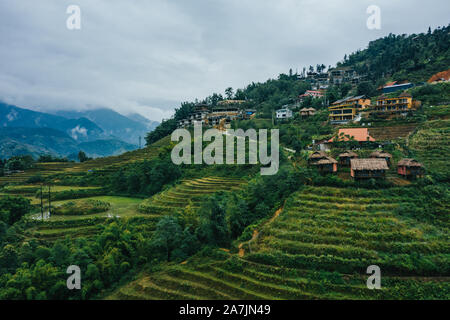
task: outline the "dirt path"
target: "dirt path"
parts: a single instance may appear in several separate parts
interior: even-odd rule
[[[238,247],[239,251],[238,253],[239,257],[244,257],[245,253],[245,249],[243,247],[246,243],[250,244],[258,239],[259,235],[260,234],[258,229],[255,229],[253,232],[252,238],[248,241],[246,242],[240,243]],[[262,227],[266,225],[270,225],[274,220],[278,218],[278,216],[282,213],[284,206],[284,205],[276,211],[273,217],[261,226]]]

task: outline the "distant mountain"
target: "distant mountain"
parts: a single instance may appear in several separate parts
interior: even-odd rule
[[[36,158],[43,154],[48,154],[56,156],[66,156],[70,154],[78,152],[77,142],[67,134],[58,130],[47,128],[36,128],[4,127],[0,129],[0,158],[9,158],[13,156],[24,155],[31,155]]]
[[[35,159],[42,155],[49,155],[61,157],[67,157],[72,160],[76,160],[78,152],[82,150],[90,157],[96,158],[121,154],[125,152],[137,149],[137,146],[116,139],[100,140],[78,143],[75,139],[71,138],[68,134],[58,130],[47,128],[34,128],[6,127],[0,129],[0,159],[9,158],[13,156],[24,155],[32,155]]]
[[[159,122],[157,121],[150,120],[140,114],[134,113],[127,116],[127,117],[134,121],[139,122],[147,126],[147,127],[149,131],[153,131],[159,124]]]
[[[119,155],[123,153],[137,149],[139,146],[131,144],[118,140],[111,139],[109,140],[98,140],[89,142],[85,142],[78,145],[78,147],[86,153],[90,157],[103,157],[110,156]]]
[[[84,142],[107,138],[108,136],[97,124],[91,121],[86,118],[68,119],[64,117],[43,113],[21,108],[3,103],[0,102],[0,127],[7,128],[15,128],[19,127],[24,128],[48,128],[58,130],[68,134],[72,138],[78,142]]]
[[[59,111],[55,112],[56,115],[74,119],[80,118],[84,117],[95,123],[108,135],[114,137],[132,144],[138,144],[139,140],[139,137],[142,137],[142,142],[148,132],[153,130],[159,123],[158,122],[149,120],[139,115],[134,114],[130,117],[124,116],[112,110],[104,108],[98,109],[83,111]]]

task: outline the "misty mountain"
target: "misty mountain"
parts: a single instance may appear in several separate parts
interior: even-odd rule
[[[63,117],[21,108],[3,103],[0,102],[0,127],[5,128],[48,128],[58,130],[65,133],[78,142],[84,142],[107,138],[108,136],[97,124],[86,118],[81,117],[76,119],[68,119]]]
[[[60,157],[67,157],[73,160],[77,160],[77,155],[80,150],[84,151],[89,157],[101,157],[114,155],[118,155],[125,152],[137,149],[137,146],[118,140],[113,139],[103,140],[96,140],[87,142],[79,143],[67,134],[61,131],[49,128],[32,128],[10,127],[0,128],[0,159],[23,155],[30,155],[37,159],[41,155],[50,155]]]
[[[135,145],[139,143],[139,137],[142,137],[143,142],[147,133],[155,128],[159,123],[155,121],[152,121],[138,114],[134,114],[130,117],[124,116],[112,110],[104,108],[84,111],[63,111],[63,110],[55,112],[56,115],[71,119],[86,118],[98,125],[103,131],[107,135],[115,137],[119,139]]]

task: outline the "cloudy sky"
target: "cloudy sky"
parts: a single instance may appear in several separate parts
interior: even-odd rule
[[[369,41],[391,33],[417,33],[449,23],[450,4],[448,0],[378,0],[161,0],[0,0],[0,100],[23,107],[44,111],[59,109],[82,109],[100,107],[109,107],[124,114],[138,112],[155,121],[170,117],[180,102],[203,98],[214,92],[222,93],[226,87],[240,88],[252,82],[264,81],[281,73],[320,63],[333,65],[347,53],[366,47]],[[69,16],[66,12],[68,5],[78,5],[81,9],[81,30],[68,30],[65,23]],[[381,30],[369,30],[365,24],[369,16],[366,12],[368,5],[378,5],[381,10]]]

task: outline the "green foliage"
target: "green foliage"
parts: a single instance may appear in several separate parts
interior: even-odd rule
[[[152,195],[157,193],[162,190],[163,186],[169,183],[176,181],[181,175],[181,169],[172,162],[169,153],[156,159],[142,162],[138,162],[128,165],[122,167],[110,177],[110,186],[115,192],[133,195],[139,194],[144,195]]]
[[[0,197],[0,212],[4,213],[0,217],[0,219],[5,223],[11,225],[20,220],[25,214],[29,213],[31,209],[30,200],[22,197],[15,197],[7,196],[5,197]]]
[[[441,71],[447,70],[450,63],[450,26],[435,29],[433,32],[428,34],[396,35],[391,34],[383,38],[370,42],[367,49],[358,51],[350,55],[346,61],[337,65],[342,66],[352,66],[359,74],[367,74],[369,79],[374,83],[381,80],[378,84],[383,84],[383,77],[387,75],[392,75],[390,79],[397,80],[408,80],[412,82],[425,82],[434,74]]]
[[[108,202],[97,200],[88,199],[90,200],[85,200],[74,202],[76,201],[71,201],[67,202],[62,205],[52,208],[52,214],[57,215],[87,215],[104,212],[108,211],[111,206]]]

